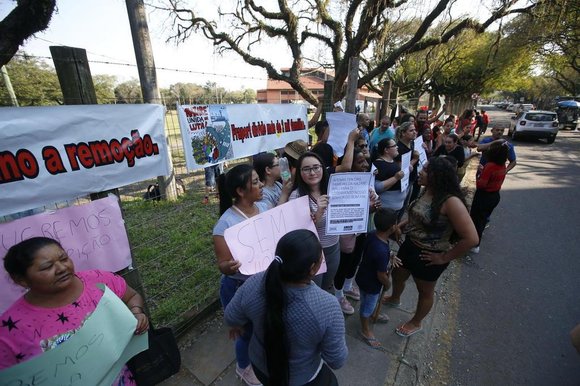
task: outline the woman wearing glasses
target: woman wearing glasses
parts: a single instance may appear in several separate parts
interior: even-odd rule
[[[294,199],[307,195],[309,198],[309,204],[312,217],[322,246],[327,267],[327,272],[317,276],[312,280],[324,290],[329,290],[332,288],[334,277],[338,268],[340,258],[339,239],[338,235],[326,235],[326,221],[328,201],[327,191],[329,178],[327,170],[323,166],[323,162],[319,155],[311,152],[307,152],[298,159],[297,166],[297,172],[294,179],[293,190],[290,196],[290,200]]]
[[[272,153],[261,153],[253,157],[253,166],[260,180],[264,185],[262,189],[263,197],[261,202],[265,204],[270,208],[277,206],[280,203],[286,202],[290,193],[292,186],[290,179],[283,184],[280,182],[281,176],[281,172],[279,158]],[[279,199],[285,197],[281,200]]]

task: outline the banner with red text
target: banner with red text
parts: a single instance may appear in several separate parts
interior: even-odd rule
[[[191,171],[200,168],[220,163],[229,160],[254,155],[261,152],[282,148],[289,142],[299,139],[308,141],[306,106],[296,104],[234,104],[232,105],[178,105],[177,109],[184,147],[187,169]]]
[[[162,105],[86,105],[43,107],[0,108],[0,216],[23,211],[59,201],[67,200],[91,193],[107,190],[147,179],[169,174],[168,154],[164,129],[164,109]]]

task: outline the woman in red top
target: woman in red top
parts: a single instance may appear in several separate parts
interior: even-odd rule
[[[507,172],[506,163],[508,156],[509,150],[507,142],[493,142],[485,154],[488,161],[479,175],[476,180],[477,188],[472,204],[470,215],[475,225],[479,238],[480,242],[487,220],[500,201],[500,190],[504,181]],[[479,253],[479,243],[478,246],[472,249],[472,252]]]

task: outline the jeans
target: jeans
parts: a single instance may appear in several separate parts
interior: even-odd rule
[[[244,326],[244,332],[242,336],[236,339],[235,344],[235,353],[238,366],[243,369],[250,365],[249,349],[249,345],[252,334],[252,324],[250,323]],[[241,280],[233,279],[225,275],[222,275],[220,289],[220,299],[224,310],[234,296],[236,291],[244,282]]]

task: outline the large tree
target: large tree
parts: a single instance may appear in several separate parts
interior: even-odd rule
[[[56,7],[56,0],[16,0],[16,6],[0,23],[0,66],[6,65],[16,53],[24,41],[34,34],[47,28]]]
[[[358,86],[371,84],[405,55],[424,50],[450,40],[466,29],[482,33],[494,22],[509,14],[527,12],[546,0],[528,0],[522,7],[517,7],[518,0],[490,0],[491,14],[486,20],[479,21],[468,17],[452,18],[450,9],[455,3],[451,0],[437,0],[431,9],[425,9],[425,2],[418,0],[353,0],[349,1],[307,0],[300,1],[280,0],[264,6],[253,0],[233,0],[232,9],[218,9],[220,19],[217,21],[199,14],[184,0],[157,0],[154,7],[168,11],[173,20],[174,29],[170,39],[183,41],[199,31],[215,44],[220,52],[233,51],[250,64],[265,69],[270,78],[287,82],[305,99],[314,105],[318,104],[318,99],[300,80],[300,71],[313,65],[307,58],[312,48],[318,46],[320,50],[326,52],[335,76],[335,99],[340,99],[344,95],[350,57],[361,57],[362,63]],[[284,44],[288,51],[290,60],[289,71],[282,71],[274,66],[268,58],[254,54],[252,47],[266,43],[279,45]],[[402,34],[393,28],[394,23],[402,20],[417,26]],[[447,26],[441,34],[431,27],[446,22]],[[419,14],[413,10],[421,10]]]

